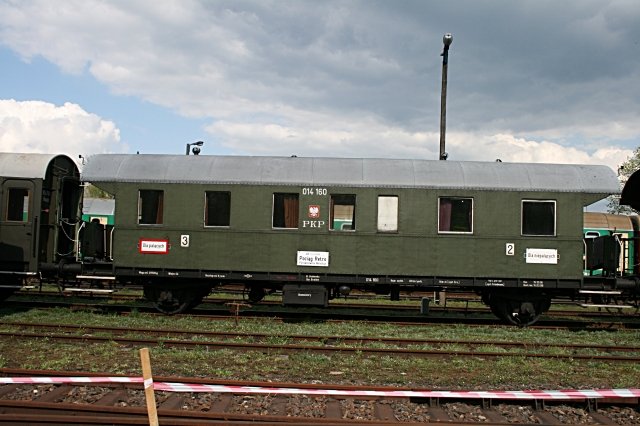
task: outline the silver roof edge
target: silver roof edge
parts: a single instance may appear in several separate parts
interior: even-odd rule
[[[83,181],[90,182],[192,183],[207,184],[305,185],[401,188],[432,188],[560,192],[571,192],[608,195],[621,192],[618,180],[612,169],[607,166],[589,165],[526,163],[385,159],[230,156],[200,156],[144,154],[140,155],[118,154],[98,154],[89,157],[83,171]]]
[[[0,153],[0,175],[7,178],[35,178],[44,179],[48,168],[52,161],[58,157],[66,157],[70,162],[75,163],[69,156],[62,154],[23,153]]]

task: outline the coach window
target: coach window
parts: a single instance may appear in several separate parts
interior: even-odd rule
[[[299,197],[297,193],[273,193],[273,207],[272,224],[273,228],[295,229],[298,228],[299,202]]]
[[[439,197],[438,224],[438,231],[441,233],[473,233],[473,198],[447,197]]]
[[[147,225],[157,225],[163,223],[163,190],[139,190],[138,211],[138,224]]]
[[[394,232],[398,231],[398,196],[378,196],[378,206],[377,229],[382,232]]]
[[[556,202],[549,200],[522,200],[522,235],[541,236],[556,236]]]
[[[352,231],[356,229],[355,217],[356,197],[355,195],[340,194],[340,195],[331,195],[330,218],[330,229],[338,231]]]
[[[29,221],[28,215],[30,192],[28,189],[18,188],[8,188],[8,197],[6,215],[6,221],[27,222]]]
[[[228,227],[230,224],[230,192],[220,191],[205,191],[205,226],[210,227]]]

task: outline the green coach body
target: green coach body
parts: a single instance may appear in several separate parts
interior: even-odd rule
[[[378,160],[374,166],[387,168],[381,174],[406,173],[407,167],[439,168],[436,182],[418,181],[414,173],[410,180],[368,181],[364,178],[335,182],[336,177],[310,176],[307,180],[290,178],[290,169],[313,168],[315,159],[278,158],[281,169],[270,170],[270,179],[264,179],[264,171],[258,169],[269,157],[206,157],[136,156],[105,155],[92,157],[84,171],[84,179],[115,195],[117,223],[114,241],[115,266],[176,269],[402,276],[545,278],[573,279],[582,276],[582,208],[616,189],[617,181],[609,168],[597,166],[549,165],[493,163],[467,163],[476,168],[491,168],[487,182],[462,178],[446,179],[441,173],[464,173],[465,163],[398,160]],[[527,235],[523,228],[523,204],[527,202],[547,202],[553,213],[554,228],[545,235]],[[251,162],[252,175],[233,179],[218,175],[210,176],[211,182],[203,182],[208,176],[181,176],[161,167],[212,169],[217,161],[232,163]],[[442,199],[470,201],[470,226],[460,231],[439,229],[440,203]],[[229,223],[221,226],[206,226],[206,192],[229,193]],[[354,229],[331,229],[332,196],[349,194],[354,201]],[[297,197],[297,223],[288,227],[274,227],[274,194],[290,194]],[[162,195],[162,223],[143,224],[139,221],[140,191],[160,191]],[[379,197],[396,198],[395,226],[387,230],[379,226]],[[94,160],[128,165],[133,171],[129,176],[115,166],[107,167],[117,172],[101,178],[90,174]],[[320,266],[300,266],[296,260],[299,251],[328,253],[329,262]],[[363,159],[320,159],[323,163],[339,162],[335,167],[327,166],[327,173],[344,168],[358,169],[356,175],[363,176]],[[527,249],[549,249],[558,252],[554,263],[527,262]],[[167,240],[167,249],[157,253],[141,251],[140,240]],[[594,187],[581,186],[566,181],[567,175],[584,180],[582,173],[594,178]],[[544,174],[544,185],[535,186],[534,173]],[[522,183],[504,181],[519,174]],[[151,168],[145,173],[136,163],[144,164]],[[557,178],[548,174],[556,169]],[[503,177],[495,175],[505,168]]]
[[[345,283],[433,288],[506,287],[548,288],[581,287],[583,272],[583,207],[618,191],[618,181],[612,170],[604,166],[562,165],[439,161],[273,157],[125,155],[97,155],[89,158],[82,178],[115,196],[114,264],[116,273],[138,276],[211,278],[295,282]]]

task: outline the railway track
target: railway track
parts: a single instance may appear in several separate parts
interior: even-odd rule
[[[559,402],[534,399],[526,402],[495,398],[434,398],[413,400],[409,397],[317,396],[318,392],[328,388],[319,384],[253,382],[177,377],[154,377],[155,382],[188,383],[205,386],[215,385],[247,389],[260,387],[299,389],[301,394],[257,394],[240,392],[188,392],[180,393],[155,391],[160,424],[187,425],[207,423],[212,425],[241,424],[281,425],[286,424],[322,425],[353,424],[390,425],[424,423],[445,423],[452,426],[479,423],[484,425],[531,424],[544,425],[563,424],[632,424],[639,414],[637,410],[638,398],[608,399],[597,400],[582,398]],[[142,386],[138,384],[103,384],[98,385],[40,384],[13,384],[0,386],[0,424],[60,425],[65,424],[116,424],[125,425],[144,424],[148,422]],[[13,377],[106,376],[95,373],[0,369],[0,375]],[[368,387],[332,384],[331,389],[344,393],[376,390],[380,393],[410,390],[388,387]]]
[[[470,313],[464,310],[460,311],[450,310],[423,315],[417,310],[399,310],[360,308],[303,308],[288,308],[277,305],[249,305],[239,301],[228,300],[223,304],[204,304],[186,314],[176,314],[175,317],[190,316],[209,319],[250,318],[276,318],[288,321],[362,321],[401,325],[439,326],[445,324],[457,324],[487,326],[505,326],[502,322],[489,313]],[[46,298],[40,299],[13,297],[2,303],[5,309],[22,309],[39,308],[44,309],[64,307],[74,310],[86,310],[95,312],[126,314],[133,312],[149,314],[158,314],[156,310],[147,303],[112,303],[111,299],[101,297],[91,298]],[[640,329],[640,318],[615,315],[598,314],[586,317],[574,313],[564,316],[546,316],[529,328],[585,330],[605,329],[609,330],[622,329]]]
[[[403,297],[404,302],[397,302],[389,303],[387,298],[377,299],[370,294],[363,294],[351,295],[347,298],[330,301],[330,308],[335,309],[361,309],[399,311],[420,311],[420,301],[425,298],[432,300],[434,296],[430,294],[410,295]],[[59,296],[70,297],[77,296],[121,302],[128,302],[143,301],[142,293],[138,294],[119,294],[115,290],[87,287],[78,287],[70,289],[48,290],[33,290],[19,291],[15,295],[26,296],[54,297]],[[491,310],[482,304],[477,295],[466,293],[450,293],[444,298],[444,302],[429,304],[429,312],[447,312],[467,314],[490,314]],[[564,300],[554,300],[551,305],[556,307],[548,314],[557,317],[579,316],[586,317],[606,317],[618,314],[625,315],[637,314],[639,310],[631,311],[622,311],[615,308],[602,308],[596,311],[580,307],[578,302],[568,302]],[[249,303],[241,289],[232,288],[228,290],[218,291],[214,294],[227,294],[231,297],[217,296],[209,296],[203,299],[202,303],[213,304],[238,303]],[[281,306],[281,300],[261,300],[258,305],[265,306]]]
[[[420,339],[383,337],[361,337],[326,335],[319,335],[252,333],[223,331],[189,331],[170,329],[150,329],[144,328],[77,325],[19,322],[5,322],[4,326],[25,329],[49,330],[80,333],[111,333],[115,335],[130,334],[158,335],[158,337],[211,338],[234,340],[244,339],[254,341],[262,341],[274,338],[285,340],[289,342],[319,342],[325,345],[349,344],[360,345],[376,344],[395,345],[401,347],[427,345],[436,347],[450,345],[476,347],[489,346],[507,349],[529,349],[539,347],[568,349],[576,352],[585,349],[606,352],[640,352],[640,346],[623,346],[592,344],[579,344],[505,341],[487,340]]]
[[[274,353],[294,353],[298,352],[330,354],[341,353],[371,356],[418,357],[459,357],[492,358],[515,357],[530,358],[639,363],[640,347],[584,344],[538,344],[496,341],[447,340],[437,339],[397,339],[393,338],[292,335],[279,335],[260,333],[212,332],[125,328],[75,325],[20,323],[5,323],[5,327],[19,328],[13,331],[0,331],[0,337],[11,339],[45,339],[49,341],[75,343],[97,343],[114,342],[122,345],[141,346],[159,346],[186,349],[225,349],[241,351],[258,351]],[[269,343],[273,338],[287,343]],[[27,331],[34,328],[37,332]]]
[[[435,313],[446,312],[466,314],[490,314],[491,310],[482,304],[477,295],[469,293],[450,293],[441,301],[435,302],[433,291],[428,294],[414,294],[403,296],[403,301],[390,303],[387,298],[383,298],[370,294],[355,294],[343,299],[337,299],[330,301],[329,308],[338,309],[381,310],[403,312],[411,311],[418,312],[421,308],[421,301],[426,298],[434,302],[429,305],[428,310]],[[71,288],[62,288],[55,290],[39,290],[35,285],[32,289],[15,292],[16,296],[37,297],[85,297],[120,302],[139,302],[144,301],[141,290],[137,289],[121,288],[108,289],[84,286]],[[632,316],[639,313],[640,309],[630,310],[622,310],[612,307],[587,310],[578,303],[565,300],[552,300],[553,310],[548,314],[554,317],[568,317],[577,316],[598,318],[619,315]],[[238,288],[233,287],[228,289],[217,289],[214,295],[203,298],[203,303],[209,304],[242,303],[249,303],[246,298],[246,292]],[[255,306],[281,306],[281,300],[266,300],[260,302]],[[124,295],[117,291],[128,291]]]

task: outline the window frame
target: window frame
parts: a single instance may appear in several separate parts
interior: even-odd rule
[[[473,197],[465,196],[438,196],[437,211],[437,228],[438,234],[466,235],[473,235],[475,228],[475,201]],[[441,230],[441,213],[442,209],[441,202],[446,199],[447,200],[469,200],[471,204],[469,221],[470,227],[470,231]],[[451,222],[448,227],[451,228]],[[453,206],[452,209],[453,212]]]
[[[355,232],[357,228],[356,225],[356,216],[357,198],[357,194],[349,193],[350,194],[339,193],[329,195],[329,202],[330,203],[329,210],[329,221],[328,225],[329,231],[334,232]],[[353,206],[353,209],[351,213],[351,229],[334,229],[335,215],[335,205],[342,206]],[[352,204],[336,204],[335,199],[341,197],[352,197]]]
[[[31,213],[32,193],[31,189],[17,186],[13,187],[8,187],[6,200],[4,208],[4,213],[3,217],[4,221],[12,223],[29,223],[31,219]],[[23,195],[18,197],[15,201],[11,194],[15,191],[21,191]],[[10,218],[10,213],[18,213],[18,208],[19,206],[20,219]],[[16,203],[14,207],[12,201]],[[26,197],[26,203],[24,202]]]
[[[272,229],[277,230],[286,230],[299,229],[300,225],[300,194],[292,192],[272,192],[272,200],[271,223]],[[282,221],[284,224],[284,226],[276,226],[275,220],[276,208],[276,196],[295,196],[295,226],[291,227],[287,226],[286,210],[287,208],[285,204],[286,197],[281,198],[283,202],[282,209]],[[293,219],[290,220],[293,222]]]
[[[229,228],[231,220],[231,191],[211,190],[204,190],[204,214],[203,223],[205,228]],[[210,216],[209,213],[209,193],[227,194],[228,197],[226,206],[227,210],[226,225],[219,225],[213,224],[211,225],[207,223]]]
[[[520,228],[521,232],[521,236],[528,237],[557,237],[557,200],[545,199],[521,199],[521,216],[520,214],[521,221]],[[553,205],[553,234],[533,234],[525,233],[524,225],[525,217],[525,203],[549,203]]]
[[[164,217],[165,191],[157,189],[138,189],[137,223],[138,226],[164,226]],[[157,203],[156,210],[155,223],[151,223],[141,222],[142,218],[143,206],[143,199],[142,192],[157,193],[161,195],[157,199]]]
[[[376,226],[377,232],[384,233],[399,233],[399,208],[400,210],[399,196],[397,195],[379,194],[377,198],[377,207]],[[395,201],[394,211],[391,212],[391,216],[394,216],[390,222],[390,224],[394,226],[392,229],[381,229],[381,214],[384,210],[381,210],[381,199],[394,199]]]

